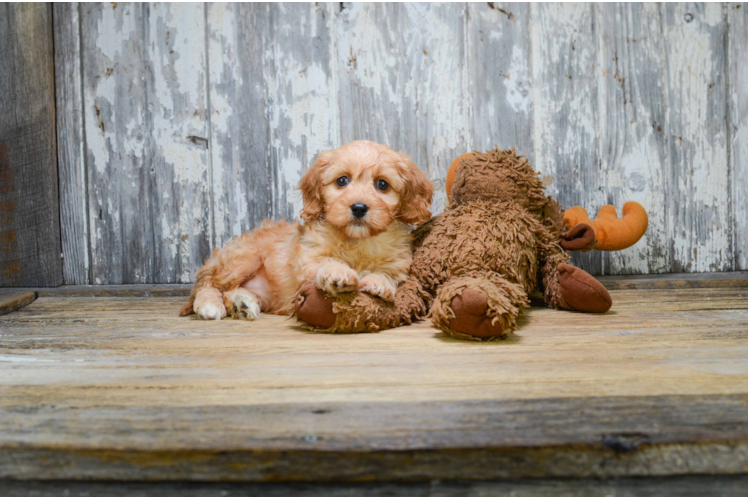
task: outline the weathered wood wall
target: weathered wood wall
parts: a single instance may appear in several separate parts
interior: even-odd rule
[[[60,254],[60,230],[55,133],[55,97],[52,22],[52,6],[44,3],[5,3],[0,6],[0,286],[56,286],[62,283],[63,275]]]
[[[302,206],[295,184],[318,152],[361,137],[382,142],[411,155],[439,186],[433,211],[444,209],[444,176],[451,158],[468,150],[516,146],[544,174],[549,190],[567,206],[580,204],[595,212],[602,204],[637,200],[650,211],[650,230],[638,245],[616,254],[590,253],[576,260],[596,274],[729,271],[748,267],[748,68],[748,4],[238,4],[106,4],[54,5],[63,254],[66,283],[189,282],[210,250],[267,218],[295,217]]]

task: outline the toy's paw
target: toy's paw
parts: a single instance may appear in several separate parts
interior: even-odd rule
[[[381,298],[382,299],[388,302],[394,302],[396,289],[391,280],[385,276],[373,273],[365,276],[359,281],[359,290]]]
[[[294,303],[295,316],[304,322],[312,326],[323,328],[330,328],[336,323],[337,315],[333,310],[333,305],[336,299],[327,297],[324,292],[312,283],[308,283],[301,286]]]
[[[469,288],[465,288],[460,295],[456,295],[452,300],[450,306],[455,316],[449,320],[449,327],[458,332],[480,338],[498,337],[503,335],[503,329],[500,321],[492,322],[492,318],[487,316],[489,309],[487,297],[483,292]]]
[[[580,251],[585,252],[593,249],[597,241],[595,231],[589,224],[583,223],[578,223],[568,231],[566,235],[561,239],[561,247],[568,251]]]
[[[329,295],[335,296],[340,293],[355,291],[358,287],[359,283],[358,274],[344,263],[338,264],[328,264],[318,270],[315,283],[317,287],[325,292]]]
[[[564,301],[574,310],[582,312],[599,313],[603,313],[608,311],[612,305],[612,300],[606,288],[595,278],[583,270],[569,264],[561,263],[558,267],[558,271],[560,291]]]

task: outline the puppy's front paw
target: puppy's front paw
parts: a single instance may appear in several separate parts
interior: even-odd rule
[[[394,300],[396,289],[391,280],[385,276],[377,274],[368,274],[359,281],[359,290],[381,298],[388,302],[394,302]]]
[[[253,294],[238,289],[224,294],[224,302],[228,311],[233,319],[252,320],[257,319],[260,315],[261,310],[260,305],[257,299]]]
[[[326,265],[318,270],[315,283],[318,288],[324,291],[329,295],[335,296],[340,293],[350,292],[355,291],[358,287],[359,281],[357,273],[349,267],[342,263],[340,264],[334,264]]]
[[[198,292],[193,305],[193,309],[200,319],[205,320],[220,320],[226,316],[226,309],[221,299],[221,295],[218,290],[211,288],[206,288]]]

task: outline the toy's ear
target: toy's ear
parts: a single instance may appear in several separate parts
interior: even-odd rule
[[[588,224],[593,228],[595,236],[598,241],[594,248],[599,250],[612,251],[628,248],[637,242],[644,234],[648,226],[648,216],[644,208],[637,202],[630,201],[624,204],[622,216],[619,220],[614,206],[608,205],[602,207],[594,221],[591,221],[585,209],[581,207],[572,207],[564,212],[564,221],[572,227],[581,223]]]
[[[470,157],[474,153],[467,153],[460,156],[453,161],[448,170],[446,178],[446,189],[447,197],[451,202],[451,193],[455,177],[461,161],[464,158]]]
[[[306,221],[310,221],[318,218],[324,213],[324,201],[322,191],[322,184],[321,175],[324,168],[328,166],[332,158],[332,152],[320,152],[315,163],[309,168],[300,181],[298,189],[301,190],[304,205],[300,213],[301,218]]]
[[[431,217],[430,207],[433,195],[433,184],[409,157],[405,156],[398,164],[405,182],[402,190],[400,194],[399,213],[401,221],[410,224],[420,225],[426,223]]]

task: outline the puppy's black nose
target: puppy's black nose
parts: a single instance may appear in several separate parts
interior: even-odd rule
[[[358,218],[362,218],[366,215],[368,211],[368,207],[365,203],[358,202],[351,205],[351,211],[354,217]]]

